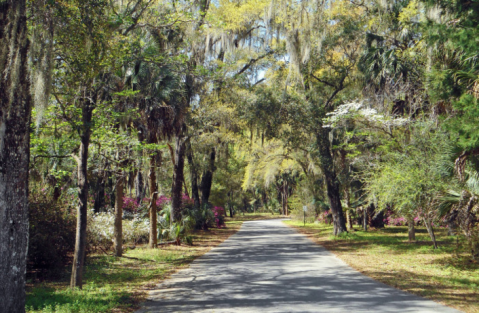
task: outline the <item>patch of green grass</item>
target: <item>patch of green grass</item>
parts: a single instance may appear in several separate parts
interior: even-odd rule
[[[366,232],[358,227],[354,230],[336,237],[332,236],[332,226],[323,224],[308,224],[304,227],[302,221],[284,221],[289,225],[304,233],[314,241],[322,245],[357,270],[377,280],[406,291],[435,300],[454,307],[466,312],[479,312],[479,264],[472,260],[467,249],[463,238],[447,236],[447,229],[435,229],[439,249],[434,249],[426,229],[419,226],[416,232],[416,242],[408,243],[407,227],[387,227],[383,229],[371,229]]]
[[[29,284],[27,291],[26,311],[38,313],[86,313],[109,312],[133,312],[145,298],[148,290],[177,270],[187,265],[223,241],[238,230],[244,221],[278,217],[267,213],[249,213],[226,219],[226,228],[207,231],[199,231],[193,234],[193,246],[176,245],[161,246],[157,249],[147,249],[141,246],[134,249],[126,249],[123,257],[119,258],[103,254],[93,255],[87,258],[83,277],[84,285],[82,290],[71,290],[68,286],[70,272],[65,272],[60,280]]]
[[[127,292],[123,289],[117,290],[108,284],[96,284],[92,282],[84,286],[82,290],[72,290],[65,288],[60,289],[36,287],[30,291],[27,300],[26,310],[32,312],[57,313],[76,312],[80,313],[95,312],[107,312],[118,306],[128,305],[130,298]]]
[[[104,255],[98,255],[90,257],[84,271],[84,285],[82,290],[70,290],[65,282],[54,285],[48,283],[34,287],[28,291],[26,307],[28,312],[40,312],[44,313],[51,312],[80,312],[109,312],[114,308],[126,311],[138,303],[133,294],[143,288],[145,283],[159,281],[176,269],[189,263],[201,254],[201,250],[193,248],[189,249],[185,247],[169,247],[165,249],[149,249],[139,248],[127,251],[122,258]]]

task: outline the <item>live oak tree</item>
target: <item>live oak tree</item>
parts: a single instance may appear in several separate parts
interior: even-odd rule
[[[0,82],[0,279],[2,283],[0,287],[0,307],[7,312],[24,312],[26,259],[28,238],[28,180],[30,125],[30,116],[32,105],[27,59],[29,44],[27,31],[26,2],[9,0],[0,2],[0,71],[1,75]]]

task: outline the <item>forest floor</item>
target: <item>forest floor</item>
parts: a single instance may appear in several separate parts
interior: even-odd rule
[[[303,221],[284,221],[288,225],[293,227],[327,249],[355,269],[376,280],[405,291],[430,299],[466,312],[479,312],[479,264],[471,260],[463,244],[454,237],[447,236],[445,228],[436,230],[439,249],[434,250],[425,228],[419,227],[416,234],[417,243],[409,243],[407,239],[407,227],[398,227],[394,226],[383,229],[372,229],[367,232],[361,231],[358,225],[355,230],[338,238],[332,237],[332,226],[321,224],[314,224],[310,223],[303,226]]]
[[[244,221],[275,218],[280,216],[267,213],[249,213],[226,219],[226,228],[218,229],[214,228],[208,231],[196,231],[193,235],[193,246],[183,245],[179,246],[173,245],[164,246],[151,250],[141,246],[131,249],[126,248],[124,256],[120,258],[105,254],[95,254],[87,257],[84,273],[84,285],[82,290],[70,290],[69,285],[69,267],[56,279],[29,279],[27,284],[26,312],[59,313],[133,312],[139,307],[140,303],[145,300],[149,290],[178,270],[186,267],[194,260],[221,243],[230,236],[238,231]]]

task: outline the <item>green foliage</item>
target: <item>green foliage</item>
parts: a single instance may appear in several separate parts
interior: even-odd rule
[[[31,57],[35,101],[49,103],[49,107],[38,106],[34,111],[31,138],[30,189],[34,199],[46,193],[60,200],[56,203],[33,202],[32,232],[30,254],[32,266],[53,267],[64,263],[73,243],[70,211],[77,205],[77,165],[72,156],[78,154],[81,136],[91,129],[88,164],[89,200],[98,211],[113,206],[116,183],[122,174],[132,198],[145,198],[148,174],[156,173],[159,192],[168,194],[179,159],[172,140],[176,136],[188,143],[183,192],[192,194],[206,173],[214,177],[208,204],[181,209],[182,219],[171,224],[171,206],[164,206],[159,214],[158,227],[160,239],[191,243],[191,230],[212,228],[216,222],[210,204],[238,211],[264,209],[279,214],[287,204],[296,216],[302,217],[302,206],[307,204],[310,221],[329,208],[325,177],[337,183],[342,205],[351,212],[371,202],[377,203],[380,210],[391,208],[405,216],[427,215],[438,219],[457,209],[465,210],[466,197],[474,203],[468,216],[477,219],[477,179],[471,174],[464,183],[454,176],[454,160],[465,151],[464,166],[469,173],[477,173],[479,162],[476,155],[479,144],[479,68],[477,46],[479,35],[479,9],[477,1],[431,0],[375,1],[272,1],[259,0],[202,2],[150,1],[63,0],[59,1],[29,1],[29,23],[32,44]],[[89,294],[62,294],[48,306],[32,305],[46,311],[109,311],[122,296],[105,287],[106,303],[88,304]],[[113,233],[113,213],[108,211],[89,215],[89,245],[110,249]],[[138,242],[148,237],[147,205],[143,202],[141,216],[124,220],[124,241]],[[345,234],[336,240],[362,241],[367,234]],[[469,223],[466,229],[473,238],[477,232],[477,224]],[[45,234],[52,224],[60,232]],[[52,55],[42,60],[43,50]],[[91,120],[85,121],[91,108]]]
[[[383,162],[373,165],[374,170],[367,171],[365,181],[369,201],[377,203],[379,207],[384,208],[391,206],[404,216],[415,216],[421,212],[425,213],[435,209],[435,202],[438,197],[447,187],[453,165],[451,149],[451,144],[447,136],[439,129],[435,129],[434,124],[418,122],[410,127],[410,135],[397,150],[390,151],[384,155]]]
[[[446,129],[450,131],[452,136],[456,138],[458,147],[464,150],[469,151],[479,147],[479,132],[477,128],[477,124],[479,121],[479,103],[478,99],[469,94],[463,94],[458,101],[454,101],[454,107],[458,110],[458,114],[445,122]]]
[[[207,230],[215,225],[215,218],[213,212],[211,208],[208,204],[202,204],[200,207],[196,208],[189,209],[187,213],[187,218],[190,218],[193,222],[194,220],[194,228],[196,229],[203,230]]]
[[[45,271],[51,276],[59,273],[70,260],[70,254],[74,247],[75,233],[75,222],[74,215],[67,210],[61,207],[61,203],[57,203],[45,197],[30,199],[29,212],[29,224],[28,271]]]
[[[92,209],[88,217],[89,225],[87,230],[88,242],[92,249],[100,248],[104,251],[110,250],[113,245],[114,235],[114,226],[115,216],[113,210],[108,210],[104,212],[95,213]],[[136,214],[127,219],[122,219],[122,237],[126,244],[127,243],[135,244],[142,241],[145,242],[148,237],[149,231],[149,220],[141,216],[141,212],[140,214]]]

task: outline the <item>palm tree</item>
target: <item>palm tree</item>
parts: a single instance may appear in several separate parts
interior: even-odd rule
[[[448,220],[448,227],[453,228],[459,226],[468,241],[473,259],[479,259],[479,189],[479,172],[472,170],[465,170],[466,175],[465,180],[451,189],[442,197],[442,201],[440,207],[440,215],[444,217]]]

